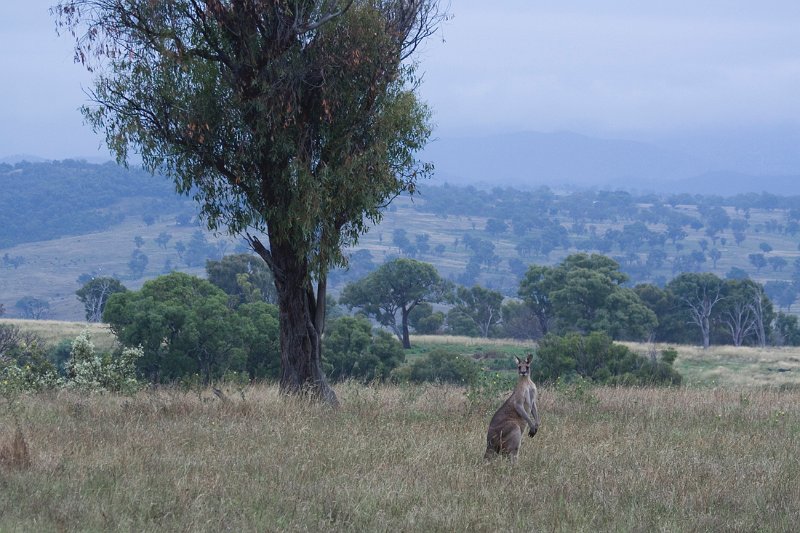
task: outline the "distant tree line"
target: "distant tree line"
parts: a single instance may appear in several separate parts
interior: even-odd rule
[[[360,280],[348,284],[342,291],[340,302],[391,329],[406,348],[410,347],[409,330],[425,334],[444,333],[471,336],[538,339],[550,333],[560,335],[602,333],[614,340],[644,341],[676,343],[751,345],[794,344],[799,342],[796,316],[776,312],[766,288],[751,279],[723,279],[711,273],[681,273],[662,288],[652,284],[627,285],[629,278],[614,259],[598,254],[577,253],[569,256],[555,266],[530,265],[520,284],[517,299],[505,298],[501,293],[476,285],[470,287],[458,286],[440,277],[433,266],[413,259],[399,258],[386,263]]]

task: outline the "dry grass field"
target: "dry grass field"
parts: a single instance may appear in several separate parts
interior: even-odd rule
[[[105,351],[111,350],[116,345],[116,338],[109,328],[107,324],[97,323],[75,322],[48,320],[31,320],[0,318],[0,324],[8,324],[17,326],[20,330],[33,333],[40,337],[48,346],[53,346],[64,340],[72,340],[80,334],[83,330],[88,329],[91,334],[93,342],[98,350]]]
[[[717,387],[800,387],[800,347],[768,347],[764,348],[752,347],[712,346],[707,350],[703,350],[700,346],[632,343],[622,343],[641,355],[645,355],[653,348],[659,352],[668,347],[676,349],[678,356],[674,365],[684,378],[684,384],[690,386]]]
[[[483,462],[487,422],[504,398],[475,395],[459,387],[338,384],[341,406],[337,411],[280,395],[275,385],[257,384],[241,389],[226,387],[227,401],[220,400],[209,390],[154,389],[129,397],[106,394],[83,394],[66,390],[0,398],[0,531],[597,531],[795,531],[800,518],[800,350],[675,346],[679,353],[675,364],[688,386],[670,389],[540,386],[542,426],[535,439],[525,439],[517,465],[502,460]],[[414,337],[420,351],[436,346],[459,347],[466,355],[491,350],[509,354],[533,350],[533,344],[443,337]],[[87,324],[39,321],[12,321],[24,329],[38,332],[49,343],[76,336]],[[113,335],[102,325],[89,326],[100,349],[113,345]],[[640,354],[667,346],[628,344]]]
[[[800,519],[800,391],[769,389],[542,389],[540,403],[544,423],[537,437],[525,440],[516,466],[502,460],[486,464],[482,458],[487,423],[500,398],[470,403],[462,389],[449,387],[369,387],[348,383],[336,387],[343,406],[335,411],[281,397],[274,386],[258,385],[229,395],[230,401],[222,402],[208,392],[145,391],[132,398],[103,395],[88,396],[66,391],[19,397],[11,410],[6,399],[0,402],[0,531],[751,531],[793,531]],[[15,419],[21,430],[15,442]]]

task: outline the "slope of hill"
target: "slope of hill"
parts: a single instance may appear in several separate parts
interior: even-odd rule
[[[555,264],[571,253],[582,251],[605,254],[617,260],[633,282],[663,283],[684,270],[711,271],[722,277],[734,270],[762,281],[790,281],[799,276],[800,197],[749,195],[727,199],[686,195],[633,195],[628,193],[585,190],[562,195],[545,188],[531,191],[498,188],[490,190],[455,186],[439,187],[423,184],[420,196],[397,198],[386,212],[383,222],[364,236],[352,252],[351,270],[332,272],[330,287],[334,295],[348,280],[357,279],[387,260],[403,254],[434,264],[442,275],[464,285],[480,284],[512,296],[517,293],[520,278],[530,264]],[[191,201],[175,195],[168,180],[107,165],[67,162],[0,167],[0,177],[8,187],[2,196],[0,244],[0,301],[9,317],[22,316],[15,304],[27,296],[47,302],[47,319],[82,320],[83,310],[75,295],[81,276],[113,275],[135,290],[146,280],[175,269],[203,275],[205,259],[245,250],[242,242],[204,232],[191,216],[197,209]],[[758,264],[750,256],[760,256]]]
[[[13,166],[0,164],[0,229],[0,248],[17,244],[97,231],[119,222],[129,215],[140,217],[150,215],[155,216],[163,212],[178,212],[186,206],[191,209],[192,205],[175,193],[169,180],[135,169],[124,169],[113,163],[97,165],[67,160],[58,162],[36,163],[21,162]],[[134,198],[139,199],[138,205],[127,212],[120,202]]]

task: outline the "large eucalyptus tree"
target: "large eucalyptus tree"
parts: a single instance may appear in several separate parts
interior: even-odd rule
[[[97,74],[91,96],[93,103],[82,110],[89,123],[104,136],[120,162],[126,162],[130,152],[140,155],[144,168],[172,177],[179,192],[193,195],[209,228],[244,236],[273,272],[279,301],[281,330],[281,387],[284,392],[306,392],[334,404],[338,401],[326,381],[320,365],[320,341],[324,321],[327,272],[331,266],[345,263],[341,252],[381,217],[381,209],[399,193],[414,192],[417,181],[431,172],[431,166],[415,159],[430,134],[428,109],[416,98],[417,79],[412,54],[422,41],[433,33],[444,16],[436,0],[67,0],[53,8],[58,27],[75,37],[75,59]]]

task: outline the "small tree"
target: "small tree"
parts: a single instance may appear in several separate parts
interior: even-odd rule
[[[409,333],[409,314],[418,305],[425,302],[440,302],[448,300],[452,291],[451,285],[440,277],[433,265],[411,259],[401,258],[386,263],[370,274],[357,282],[348,284],[343,290],[338,302],[351,308],[358,308],[367,315],[375,318],[379,323],[392,329],[405,348],[411,348]]]
[[[595,332],[586,336],[570,333],[563,337],[549,335],[541,340],[537,352],[538,361],[532,365],[532,380],[539,381],[562,379],[568,382],[577,378],[588,379],[596,383],[626,385],[679,385],[682,379],[679,373],[672,368],[671,364],[674,359],[670,356],[654,361],[636,354],[624,345],[616,344],[604,333]]]
[[[51,307],[48,302],[44,300],[30,296],[27,296],[20,299],[16,302],[15,307],[23,318],[40,320],[45,317]]]
[[[500,323],[502,319],[502,309],[503,295],[498,292],[475,285],[471,288],[459,287],[456,294],[456,308],[472,320],[482,337],[488,337],[492,331],[494,327]]]
[[[401,382],[409,381],[414,382],[431,382],[450,383],[462,385],[474,385],[478,380],[482,370],[472,359],[446,349],[437,348],[418,358],[411,364],[398,368],[393,374],[394,379]]]
[[[162,232],[156,237],[155,241],[158,246],[163,249],[166,250],[168,242],[172,239],[171,235],[166,232]]]
[[[177,272],[145,282],[140,290],[114,294],[108,300],[103,317],[121,342],[128,347],[143,346],[144,356],[137,362],[141,372],[155,382],[176,380],[188,374],[199,373],[206,383],[219,377],[232,367],[241,370],[248,355],[241,350],[243,342],[241,321],[228,306],[228,297],[223,291],[206,280]]]
[[[126,291],[126,287],[117,279],[110,277],[96,277],[85,283],[76,293],[79,300],[84,304],[86,320],[90,322],[100,322],[108,298],[113,294]]]
[[[748,259],[751,264],[755,267],[758,274],[761,269],[767,265],[767,261],[764,255],[760,253],[754,253],[748,255]]]
[[[142,277],[149,262],[148,256],[138,249],[135,249],[132,253],[128,265],[129,269],[134,279],[137,279]]]
[[[136,376],[136,361],[144,355],[141,347],[135,348],[130,347],[122,349],[119,355],[103,354],[97,353],[88,331],[84,331],[73,341],[68,366],[68,373],[69,377],[68,386],[88,392],[102,392],[133,393],[140,389],[141,385]]]
[[[683,273],[668,284],[667,289],[673,294],[676,299],[682,303],[689,316],[688,322],[699,327],[702,339],[703,348],[707,349],[710,345],[711,323],[711,317],[715,307],[724,298],[723,289],[723,281],[713,274],[709,273]]]

